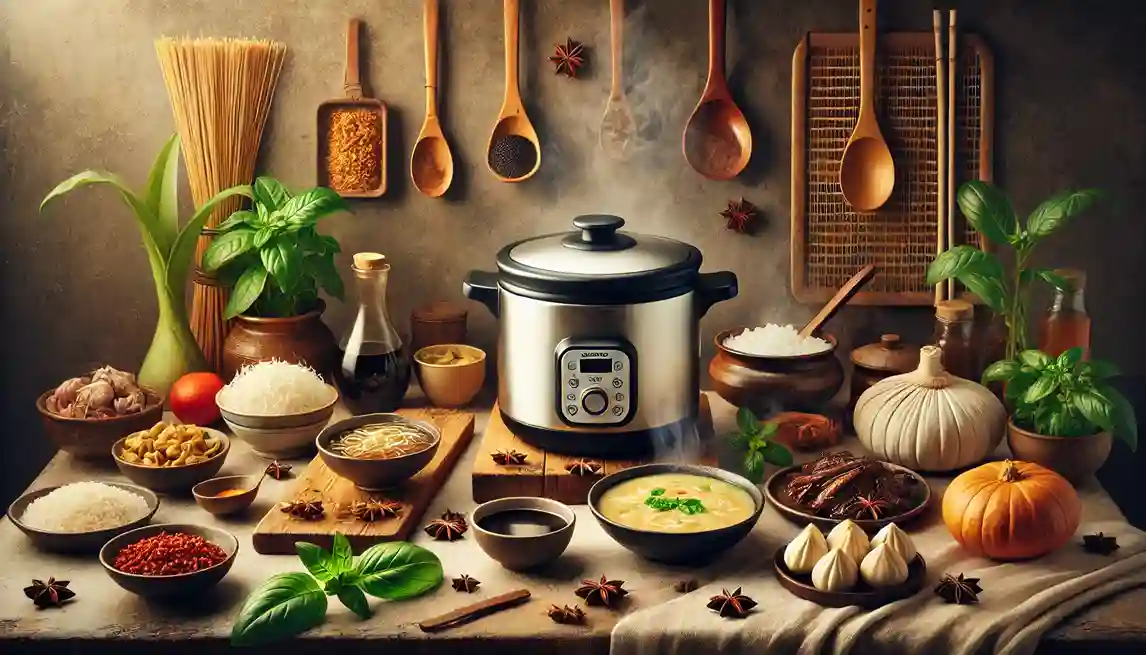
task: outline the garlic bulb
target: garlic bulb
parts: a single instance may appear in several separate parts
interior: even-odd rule
[[[815,565],[828,551],[828,546],[824,536],[814,524],[809,524],[785,547],[784,556],[784,562],[788,569],[794,573],[801,574],[809,574]]]
[[[886,544],[880,544],[865,556],[859,566],[860,573],[864,581],[873,587],[885,587],[900,584],[908,578],[908,568],[903,558]]]
[[[855,586],[858,578],[858,566],[853,558],[843,551],[833,549],[829,553],[819,560],[813,568],[811,576],[814,587],[824,591],[846,591]]]
[[[968,466],[982,460],[998,446],[1005,431],[1006,411],[1001,403],[988,389],[977,383],[950,375],[941,365],[942,351],[933,345],[921,348],[919,368],[910,373],[889,377],[872,386],[859,397],[854,410],[853,423],[859,440],[876,457],[919,471],[947,471]]]
[[[917,550],[907,533],[898,527],[894,522],[878,531],[871,541],[872,548],[885,544],[901,556],[905,563],[909,563],[917,556]]]
[[[844,550],[855,562],[861,561],[870,549],[870,544],[866,533],[855,523],[850,519],[846,519],[834,527],[829,533],[826,540],[830,549]]]

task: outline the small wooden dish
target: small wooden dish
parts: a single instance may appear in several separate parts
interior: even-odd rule
[[[223,516],[238,513],[248,508],[256,498],[263,479],[263,476],[218,476],[195,485],[191,490],[197,505],[212,515]],[[227,496],[216,495],[230,489],[244,489],[243,493]]]
[[[851,591],[841,592],[828,592],[813,587],[810,575],[800,575],[792,573],[784,563],[784,548],[779,548],[774,558],[774,568],[780,584],[791,593],[798,597],[826,607],[838,607],[857,606],[868,609],[874,609],[914,595],[923,588],[927,577],[927,569],[925,561],[921,555],[917,555],[908,565],[908,579],[899,585],[874,589],[861,580],[857,584]]]
[[[844,520],[820,516],[798,506],[786,491],[785,486],[788,476],[800,469],[799,464],[778,470],[770,477],[763,488],[766,499],[780,514],[793,523],[801,526],[811,523],[826,532]],[[881,462],[886,466],[900,472],[906,473],[915,479],[922,491],[917,505],[912,509],[904,513],[887,516],[878,520],[864,519],[852,519],[856,524],[866,532],[871,534],[891,523],[896,523],[902,527],[923,513],[931,501],[932,493],[927,481],[917,473],[904,467],[887,462]]]

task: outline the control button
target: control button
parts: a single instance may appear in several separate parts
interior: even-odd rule
[[[572,393],[568,393],[567,395],[566,393],[566,400],[571,401],[575,401],[576,399],[576,394]]]
[[[623,381],[619,378],[614,378],[612,382],[612,386],[615,388],[620,389],[623,385]]]
[[[614,416],[621,416],[622,412],[624,411],[622,407],[618,405],[614,405],[612,409],[612,412]]]
[[[576,370],[577,366],[577,364],[576,360],[572,359],[570,359],[567,363],[566,365],[568,370],[572,371]]]
[[[576,415],[578,412],[578,407],[575,405],[568,405],[566,408],[567,415],[572,416]]]
[[[570,378],[568,381],[568,386],[575,389],[579,386],[579,382],[577,378]]]
[[[619,360],[615,360],[613,366],[613,370],[616,371],[622,371],[623,369],[623,362]]]
[[[615,400],[618,402],[622,402],[626,399],[625,398],[624,394],[619,392],[615,394]]]
[[[604,413],[608,406],[608,396],[604,391],[598,388],[593,388],[585,391],[581,400],[581,404],[585,411],[594,416]]]

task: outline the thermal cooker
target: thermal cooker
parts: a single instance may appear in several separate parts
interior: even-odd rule
[[[498,402],[502,417],[514,434],[539,447],[558,452],[603,457],[647,453],[656,439],[694,429],[699,410],[700,349],[698,323],[711,306],[737,295],[737,277],[731,272],[698,273],[703,259],[698,248],[676,240],[621,231],[624,219],[609,215],[585,215],[573,219],[575,231],[542,236],[511,243],[497,253],[497,272],[470,271],[463,284],[464,295],[485,305],[499,319]]]

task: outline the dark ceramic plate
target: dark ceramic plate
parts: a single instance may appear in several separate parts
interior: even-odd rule
[[[42,531],[24,524],[21,520],[27,507],[35,500],[46,495],[60,486],[55,486],[34,490],[19,497],[8,507],[7,514],[8,519],[28,536],[36,547],[47,551],[71,553],[95,553],[110,539],[121,533],[146,525],[155,514],[159,506],[159,497],[148,489],[130,484],[116,482],[100,481],[101,483],[120,488],[140,496],[146,501],[149,511],[145,516],[133,522],[111,529],[77,533],[65,533]]]
[[[838,607],[857,606],[869,609],[877,608],[895,601],[913,596],[922,589],[926,581],[927,570],[925,560],[918,554],[908,565],[908,579],[901,584],[889,587],[875,588],[869,586],[861,580],[853,590],[845,592],[828,592],[815,588],[811,582],[811,576],[794,574],[784,564],[784,548],[779,548],[774,559],[774,566],[779,583],[795,596],[826,607]]]
[[[239,548],[239,542],[235,536],[223,530],[209,526],[189,524],[154,524],[121,534],[108,541],[99,551],[100,563],[111,578],[123,589],[146,598],[170,598],[192,596],[216,585],[231,569]],[[191,573],[161,576],[152,576],[126,573],[114,568],[114,559],[124,547],[162,532],[198,535],[207,541],[220,547],[226,553],[226,559],[220,563]]]
[[[765,495],[770,503],[788,520],[802,527],[808,523],[812,523],[825,532],[844,520],[816,515],[806,508],[799,506],[786,491],[785,484],[789,476],[800,469],[799,464],[779,470],[769,478],[764,488]],[[916,480],[918,492],[917,503],[911,510],[900,514],[890,515],[877,520],[866,519],[852,520],[869,534],[875,532],[891,523],[896,523],[902,527],[924,512],[931,499],[931,490],[925,479],[917,473],[899,465],[883,462],[889,468],[909,475]]]

